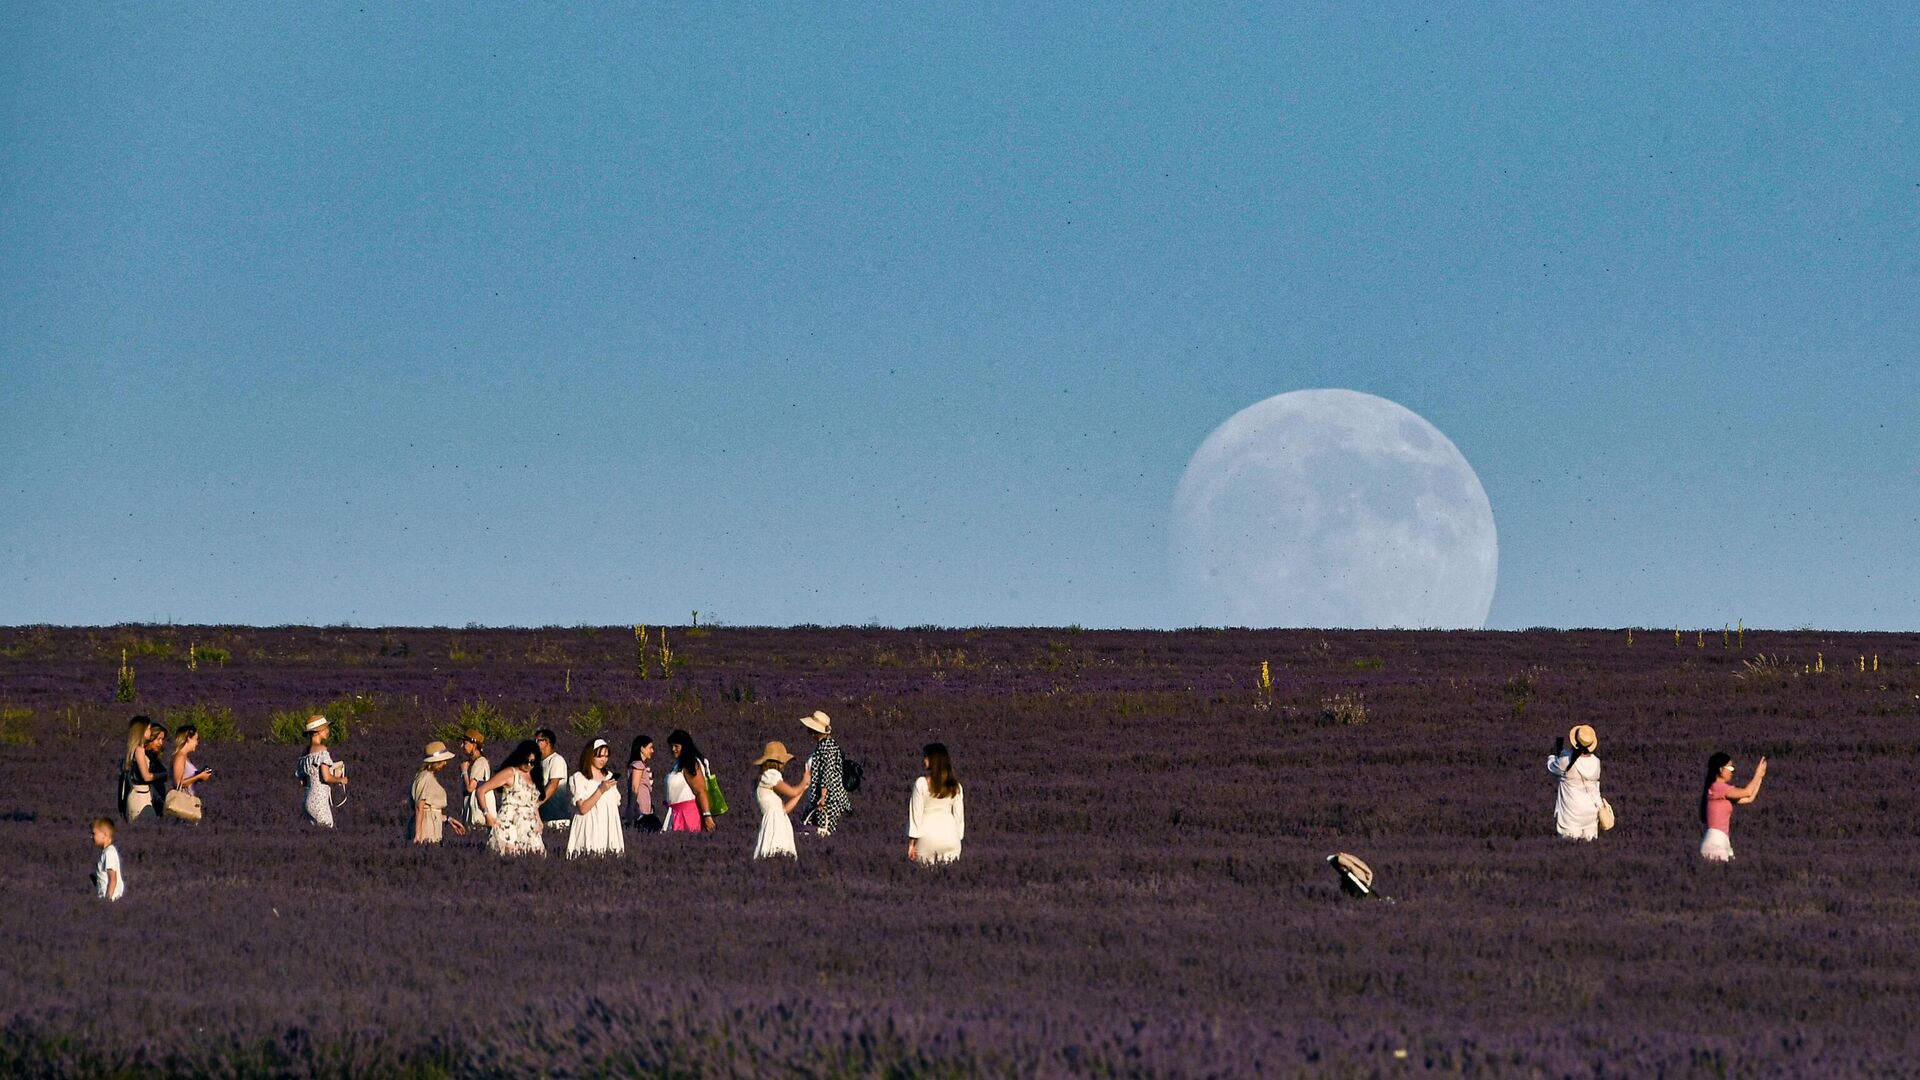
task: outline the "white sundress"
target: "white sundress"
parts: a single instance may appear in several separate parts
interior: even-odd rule
[[[761,773],[756,788],[756,798],[761,814],[760,828],[753,852],[754,860],[781,855],[798,859],[793,826],[783,806],[783,800],[773,787],[782,781],[782,773],[777,769],[767,768]]]
[[[322,769],[331,767],[334,763],[328,750],[324,748],[317,752],[305,755],[300,759],[298,772],[307,784],[304,807],[306,815],[312,824],[329,828],[334,826],[331,789],[321,777]]]
[[[566,856],[572,858],[584,855],[624,855],[624,833],[619,815],[620,793],[618,783],[604,791],[591,810],[583,814],[578,811],[579,804],[590,798],[600,786],[600,782],[575,772],[569,775],[567,782],[570,799],[575,811],[568,832]]]
[[[1556,829],[1560,836],[1571,839],[1594,840],[1599,836],[1599,816],[1602,799],[1600,791],[1601,763],[1592,753],[1583,755],[1569,766],[1569,754],[1565,752],[1548,757],[1547,770],[1558,779],[1555,809]]]

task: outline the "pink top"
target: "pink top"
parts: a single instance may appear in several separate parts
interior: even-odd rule
[[[1708,828],[1730,834],[1730,823],[1732,811],[1732,804],[1727,793],[1733,790],[1733,786],[1723,781],[1716,781],[1707,789],[1706,822]]]
[[[652,775],[650,767],[643,761],[636,760],[630,763],[630,786],[635,817],[653,814],[652,799]]]

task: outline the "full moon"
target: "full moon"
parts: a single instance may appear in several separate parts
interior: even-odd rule
[[[1399,628],[1479,628],[1485,623],[1496,585],[1498,545],[1491,505],[1476,474],[1452,441],[1425,419],[1393,401],[1351,390],[1315,389],[1280,394],[1247,407],[1213,430],[1190,459],[1173,498],[1174,567],[1183,597],[1200,624],[1260,627]]]

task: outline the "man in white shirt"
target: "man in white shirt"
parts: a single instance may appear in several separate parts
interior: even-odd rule
[[[539,773],[543,799],[538,812],[547,829],[567,829],[573,816],[570,796],[566,789],[567,764],[557,750],[554,732],[543,727],[536,732],[536,741],[541,757]]]

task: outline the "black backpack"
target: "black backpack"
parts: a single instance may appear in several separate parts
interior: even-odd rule
[[[851,792],[857,791],[860,787],[864,776],[864,767],[857,761],[846,758],[843,762],[843,785],[846,791]]]

